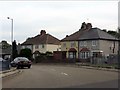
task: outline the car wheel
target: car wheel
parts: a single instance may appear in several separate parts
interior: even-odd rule
[[[27,67],[30,69],[30,66]]]
[[[18,67],[17,65],[17,69],[20,69],[19,65]]]

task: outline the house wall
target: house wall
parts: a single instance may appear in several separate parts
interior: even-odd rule
[[[46,47],[46,51],[51,51],[49,52],[57,51],[61,51],[60,47],[61,49],[61,45],[59,45],[47,44]]]
[[[31,45],[23,45],[22,44],[21,49],[23,49],[27,48],[32,50],[33,52],[33,46]]]
[[[78,41],[64,41],[65,42],[61,42],[61,51],[67,51],[66,56],[67,59],[69,57],[68,52],[70,48],[75,48],[77,50],[76,54],[76,58],[78,58]],[[72,44],[74,42],[75,44],[75,46],[71,46],[71,42]],[[65,44],[66,44],[66,45],[65,46]]]
[[[104,55],[115,54],[117,54],[118,48],[118,41],[113,41],[104,40],[100,40],[100,50],[105,51],[103,53]],[[113,51],[112,47],[114,46],[114,42],[115,42],[115,47],[114,54]]]
[[[103,54],[103,55],[108,56],[106,55],[113,54],[113,50],[109,48],[114,46],[114,42],[115,42],[115,47],[114,54],[117,54],[118,48],[118,41],[113,41],[103,40],[95,40],[97,41],[97,45],[96,46],[92,46],[92,41],[94,40],[89,40],[87,41],[86,42],[86,46],[80,46],[80,42],[81,42],[83,41],[79,41],[79,50],[80,50],[85,47],[89,49],[91,51],[91,55],[92,57],[92,52],[99,51],[101,52],[102,50]]]
[[[37,49],[35,44],[34,46],[33,44],[33,52],[38,51],[41,53],[46,53],[48,51],[52,52],[55,51],[62,51],[60,50],[61,46],[62,45],[58,45],[48,44],[40,44],[40,46],[39,44]]]
[[[81,46],[81,44],[80,43],[85,41],[79,41],[79,50],[81,50],[83,48],[88,48],[90,51],[95,50],[99,50],[99,46],[100,48],[99,43],[100,43],[99,40],[86,40],[85,43],[86,41],[86,45]],[[92,46],[92,41],[96,41],[96,43],[97,41],[96,46]]]
[[[79,41],[79,53],[82,48],[86,48],[90,50],[91,54],[90,52],[90,56],[92,56],[92,52],[96,51],[100,51],[100,44],[99,40],[87,40],[83,41]],[[92,44],[93,41],[97,42],[96,43],[96,45],[94,47]],[[81,43],[82,43],[85,42],[86,44],[81,45]]]
[[[47,47],[45,44],[41,44],[39,45],[33,45],[33,54],[35,51],[39,51],[41,53],[46,53]],[[35,47],[38,46],[38,48]]]

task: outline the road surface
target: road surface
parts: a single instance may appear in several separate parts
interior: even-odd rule
[[[22,68],[23,72],[17,75],[12,75],[14,76],[7,77],[2,80],[3,83],[2,84],[3,88],[118,88],[118,74],[117,72],[113,72],[107,71],[97,70],[81,68],[77,68],[72,66],[70,67],[71,66],[49,65],[32,65],[31,69],[23,69]]]

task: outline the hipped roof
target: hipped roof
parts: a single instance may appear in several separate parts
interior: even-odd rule
[[[50,44],[59,45],[60,44],[60,40],[56,38],[49,34],[46,34],[42,35],[38,35],[34,37],[30,38],[29,38],[23,43],[21,44],[24,45],[28,45],[31,44],[29,45],[40,44]]]
[[[118,40],[118,39],[111,35],[106,32],[105,32],[98,28],[90,28],[92,29],[87,30],[89,29],[85,30],[87,29],[81,29],[78,31],[68,36],[61,40],[62,41],[72,41],[85,40],[91,40],[98,39],[111,40]]]
[[[97,39],[110,40],[118,40],[118,39],[111,35],[106,32],[105,32],[98,28],[93,28],[89,30],[88,30],[83,34],[79,37],[79,40],[92,40]]]

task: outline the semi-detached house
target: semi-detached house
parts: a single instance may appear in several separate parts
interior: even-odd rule
[[[66,51],[66,57],[70,59],[79,59],[81,61],[85,61],[85,62],[90,60],[91,57],[97,57],[104,56],[106,57],[112,54],[117,55],[118,49],[118,39],[112,36],[106,32],[105,32],[98,28],[92,28],[92,27],[91,23],[82,23],[81,29],[78,29],[80,30],[76,32],[68,36],[68,35],[63,39],[61,41],[61,49],[62,51]]]
[[[22,48],[21,46],[22,49],[27,48],[31,49],[33,54],[37,52],[44,53],[49,52],[47,51],[51,52],[56,51],[60,51],[61,47],[60,42],[60,40],[49,34],[47,34],[45,30],[41,30],[40,34],[37,35],[37,36],[29,38],[24,42],[21,44]]]

